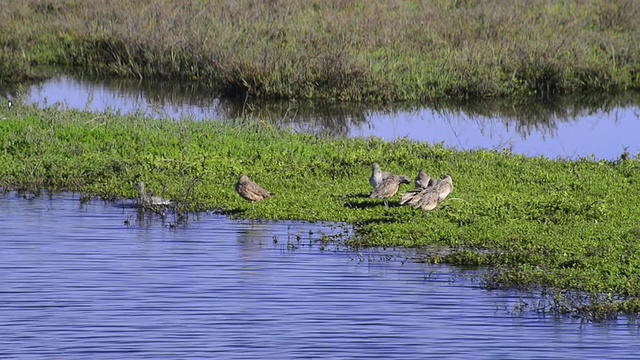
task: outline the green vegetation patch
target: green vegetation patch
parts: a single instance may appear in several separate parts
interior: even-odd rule
[[[157,195],[181,202],[190,211],[220,210],[234,217],[267,219],[345,222],[355,226],[355,236],[347,241],[354,246],[407,247],[439,249],[425,256],[424,261],[473,266],[485,266],[492,270],[484,281],[489,288],[546,288],[588,294],[607,310],[637,312],[640,294],[640,161],[627,154],[616,161],[577,160],[573,161],[526,157],[505,152],[485,151],[455,151],[438,145],[402,140],[387,142],[377,139],[334,139],[281,130],[256,119],[196,122],[186,119],[178,122],[141,117],[51,109],[42,110],[18,105],[0,110],[0,187],[35,192],[40,189],[74,191],[89,197],[112,199],[135,197],[134,184],[141,179]],[[390,200],[390,209],[385,210],[381,200],[367,198],[371,190],[368,180],[373,162],[378,162],[384,170],[414,177],[420,169],[437,178],[446,173],[454,177],[454,192],[428,216],[410,207],[397,206],[398,195]],[[243,173],[273,193],[274,197],[256,204],[254,214],[250,204],[235,194],[234,185]],[[403,184],[400,193],[410,188]]]

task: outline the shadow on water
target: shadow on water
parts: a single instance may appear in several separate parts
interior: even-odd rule
[[[515,132],[525,139],[535,133],[539,133],[552,136],[557,133],[558,128],[564,123],[576,122],[583,118],[599,113],[610,114],[620,108],[637,107],[640,102],[640,94],[630,93],[624,93],[613,97],[600,94],[573,96],[566,96],[542,99],[531,99],[525,102],[502,99],[495,99],[490,101],[478,100],[463,102],[449,102],[432,107],[436,111],[443,114],[465,114],[466,117],[478,119],[500,119],[505,127],[514,126]]]
[[[39,84],[23,85],[2,92],[3,96],[19,101],[47,106],[54,103],[62,103],[71,108],[99,111],[109,110],[122,113],[141,113],[151,116],[175,119],[189,117],[198,120],[236,121],[250,116],[277,126],[291,128],[297,131],[335,137],[378,137],[391,141],[400,138],[437,143],[461,150],[489,149],[494,150],[507,150],[524,155],[569,158],[588,157],[613,160],[626,150],[633,155],[640,153],[640,144],[635,134],[640,133],[640,94],[629,92],[616,95],[569,96],[519,101],[502,99],[440,102],[425,104],[375,104],[351,103],[327,104],[309,101],[262,102],[245,99],[219,99],[210,91],[192,84],[143,81],[81,79],[60,77]]]

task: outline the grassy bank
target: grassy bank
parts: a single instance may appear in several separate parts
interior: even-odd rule
[[[0,112],[0,187],[34,191],[38,189],[71,190],[90,196],[110,199],[135,197],[133,184],[142,179],[155,194],[181,201],[193,211],[219,209],[233,216],[272,219],[322,220],[344,222],[355,225],[357,235],[348,241],[353,245],[419,247],[434,245],[446,250],[427,254],[425,261],[487,266],[492,270],[485,280],[488,287],[538,288],[580,291],[594,299],[599,296],[598,307],[581,308],[576,302],[565,311],[581,310],[603,316],[623,311],[635,313],[640,311],[640,209],[640,161],[624,156],[613,162],[584,160],[558,161],[485,151],[457,152],[437,146],[406,141],[390,143],[374,139],[332,139],[279,131],[259,121],[218,122],[164,121],[131,116],[37,109],[17,105],[9,109],[3,107]],[[392,206],[386,211],[380,201],[367,198],[370,188],[368,180],[371,162],[379,162],[386,171],[414,176],[420,168],[435,176],[449,172],[455,181],[455,193],[427,218],[413,208]],[[256,212],[233,191],[238,176],[244,173],[277,195],[256,205]]]
[[[35,65],[64,65],[84,73],[140,78],[159,78],[198,82],[230,95],[247,93],[260,98],[307,98],[356,101],[365,100],[425,100],[429,99],[506,96],[535,96],[543,94],[610,92],[640,88],[640,3],[634,0],[528,1],[497,0],[376,1],[361,3],[337,0],[321,1],[252,1],[164,0],[151,3],[120,0],[89,1],[51,0],[5,2],[0,18],[0,81],[13,81],[36,76]]]

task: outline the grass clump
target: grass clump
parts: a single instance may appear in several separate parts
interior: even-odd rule
[[[588,308],[576,302],[572,310],[610,314],[610,310],[635,312],[640,298],[640,210],[640,161],[627,153],[616,161],[598,161],[590,159],[556,160],[533,158],[496,151],[454,151],[441,146],[402,140],[387,142],[376,139],[335,139],[283,131],[259,121],[239,120],[232,122],[163,121],[134,115],[120,116],[107,113],[97,114],[52,108],[43,110],[19,105],[0,111],[0,187],[36,192],[40,189],[76,191],[86,196],[113,199],[135,197],[134,184],[141,179],[157,195],[178,201],[191,211],[221,210],[233,216],[283,220],[332,221],[355,225],[355,236],[348,241],[355,246],[439,248],[422,260],[468,266],[487,266],[492,270],[485,280],[489,288],[532,288],[561,289],[566,293],[586,294],[599,302]],[[413,177],[421,168],[431,175],[452,174],[455,192],[427,218],[420,212],[409,207],[392,206],[386,211],[379,200],[368,198],[370,167],[373,162],[379,162],[384,170]],[[256,205],[255,215],[250,206],[235,193],[234,185],[240,174],[246,174],[276,195]]]
[[[83,73],[140,78],[157,78],[198,82],[216,89],[227,95],[248,94],[261,98],[305,98],[338,101],[382,100],[386,101],[508,96],[533,96],[564,93],[612,92],[640,88],[640,22],[640,3],[634,0],[534,1],[373,1],[366,4],[338,0],[301,2],[290,0],[258,2],[248,0],[232,1],[163,0],[151,3],[116,0],[84,2],[65,0],[30,0],[5,4],[0,19],[0,46],[5,54],[0,60],[0,79],[10,80],[29,73],[32,66],[41,64],[70,66]]]

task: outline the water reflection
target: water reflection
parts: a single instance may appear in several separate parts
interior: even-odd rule
[[[640,153],[640,141],[636,136],[640,131],[640,96],[630,92],[613,97],[597,96],[566,97],[522,102],[507,100],[444,102],[422,105],[405,103],[399,104],[325,104],[307,101],[262,102],[243,99],[218,99],[212,92],[188,83],[162,83],[146,81],[104,80],[77,79],[62,77],[39,84],[6,91],[4,95],[43,106],[58,102],[72,108],[100,111],[110,110],[125,113],[137,112],[152,116],[176,118],[189,117],[200,120],[219,120],[234,121],[246,115],[252,115],[275,125],[289,127],[299,131],[338,137],[362,137],[375,136],[390,140],[401,138],[437,143],[463,150],[481,149],[506,150],[530,156],[573,158],[594,156],[599,159],[617,159],[625,149],[633,155]]]
[[[626,149],[632,154],[640,154],[640,142],[635,135],[640,129],[640,111],[633,93],[614,98],[584,97],[567,97],[544,101],[532,101],[522,104],[514,104],[504,100],[458,104],[452,103],[430,109],[421,109],[408,113],[374,116],[372,122],[378,126],[374,131],[356,130],[352,135],[368,136],[380,132],[387,134],[386,138],[406,136],[410,128],[414,133],[409,138],[443,143],[466,151],[479,148],[510,151],[530,156],[545,156],[551,158],[574,158],[594,156],[599,159],[616,159]]]

